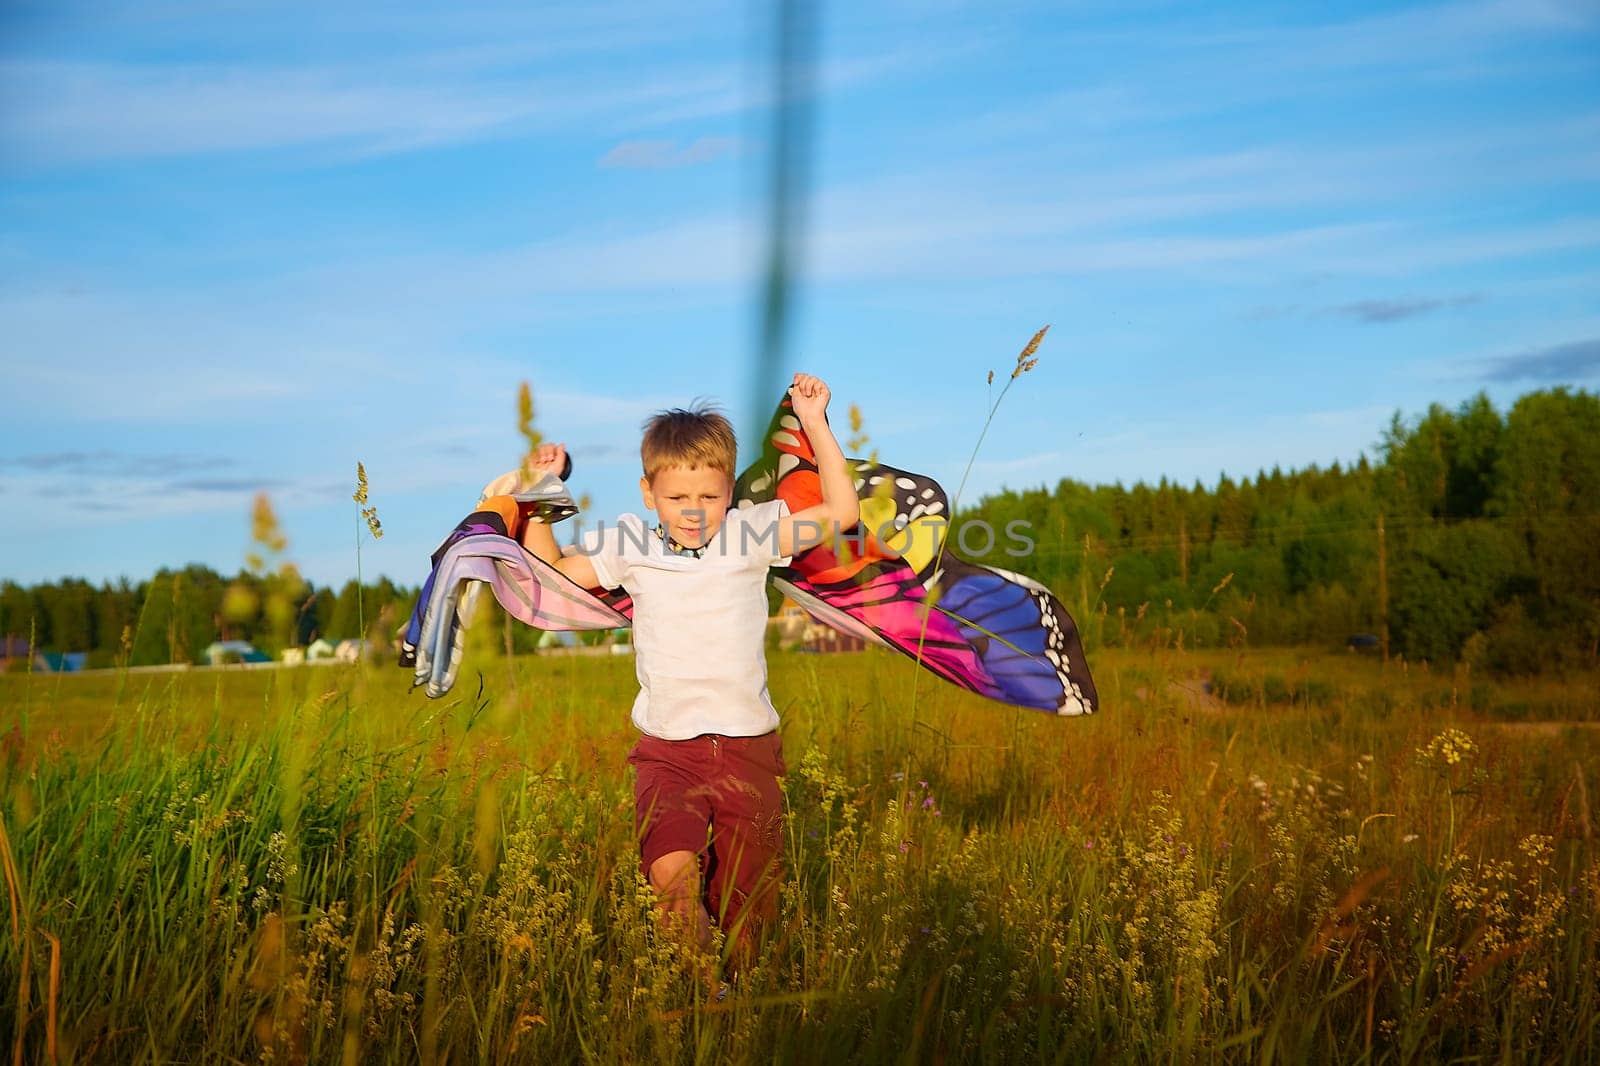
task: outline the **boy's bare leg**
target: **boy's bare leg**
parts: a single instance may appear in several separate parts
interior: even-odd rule
[[[665,924],[676,929],[702,951],[708,951],[712,942],[710,918],[701,901],[699,864],[696,853],[689,851],[673,851],[663,855],[650,865],[649,880],[658,897],[657,901]]]
[[[726,965],[732,974],[755,959],[763,932],[777,917],[779,883],[782,879],[783,813],[782,776],[785,772],[780,736],[775,732],[767,735],[726,740],[723,746],[730,770],[720,801],[714,808],[711,858],[705,873],[709,879],[707,899],[715,919],[730,938]]]

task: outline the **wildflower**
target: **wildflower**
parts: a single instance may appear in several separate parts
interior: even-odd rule
[[[1459,730],[1450,727],[1431,740],[1426,747],[1417,750],[1423,761],[1440,762],[1447,766],[1456,766],[1476,750],[1476,744],[1469,735]]]
[[[1524,838],[1519,845],[1519,850],[1538,866],[1549,866],[1553,852],[1553,837],[1541,834],[1533,834]]]

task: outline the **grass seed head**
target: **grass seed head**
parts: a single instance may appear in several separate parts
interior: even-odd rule
[[[363,462],[357,462],[357,489],[352,498],[360,507],[360,513],[373,539],[381,539],[383,531],[375,505],[369,505],[368,500],[369,485]]]
[[[1037,365],[1038,361],[1035,354],[1044,336],[1050,327],[1046,325],[1035,334],[1019,355],[1011,376],[1014,379],[1031,370]]]
[[[288,544],[287,537],[282,531],[266,493],[258,493],[255,498],[252,515],[252,540],[263,548],[270,554],[276,554],[285,550]]]
[[[518,432],[526,439],[528,455],[532,456],[543,442],[543,436],[533,424],[535,412],[529,384],[525,381],[519,385],[518,400]]]

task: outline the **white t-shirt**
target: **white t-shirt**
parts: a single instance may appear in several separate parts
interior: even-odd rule
[[[638,515],[624,513],[615,524],[584,533],[577,549],[587,556],[603,588],[623,587],[633,598],[633,638],[640,691],[633,705],[632,720],[642,732],[662,739],[683,740],[710,733],[732,736],[757,736],[778,728],[778,717],[767,692],[764,644],[767,616],[766,581],[768,567],[786,565],[790,558],[777,556],[777,526],[789,509],[780,499],[731,511],[699,558],[674,554]]]

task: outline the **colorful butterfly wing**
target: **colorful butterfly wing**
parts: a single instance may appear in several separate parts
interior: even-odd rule
[[[984,694],[1003,701],[1068,716],[1092,713],[1098,700],[1073,620],[1056,597],[1040,584],[1012,572],[945,557],[934,609],[954,623],[981,661],[991,689]]]
[[[948,498],[939,483],[921,474],[859,460],[850,460],[862,512],[862,527],[838,546],[820,545],[798,555],[775,578],[777,585],[818,620],[842,632],[897,649],[952,683],[998,701],[1064,715],[1092,713],[1099,704],[1074,621],[1047,588],[1021,574],[959,560],[944,542],[950,516]],[[792,513],[821,502],[820,480],[811,446],[785,399],[773,417],[762,456],[740,476],[735,496],[742,506],[782,497]]]

